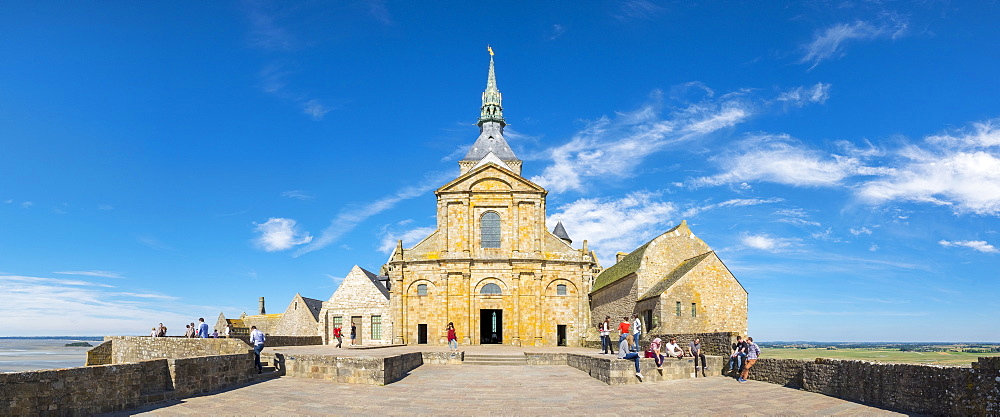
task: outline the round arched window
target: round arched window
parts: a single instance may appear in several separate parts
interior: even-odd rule
[[[501,290],[500,286],[494,283],[488,283],[482,287],[480,293],[484,295],[498,295],[502,294],[502,290]]]

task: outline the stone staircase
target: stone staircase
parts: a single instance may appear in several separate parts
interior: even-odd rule
[[[516,366],[523,365],[527,365],[527,360],[524,354],[513,355],[509,354],[505,355],[499,354],[478,354],[464,353],[463,365],[512,365]]]

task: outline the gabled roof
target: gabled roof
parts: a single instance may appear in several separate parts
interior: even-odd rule
[[[636,272],[641,265],[643,254],[651,242],[647,242],[627,255],[619,262],[601,272],[595,280],[592,291],[596,291],[616,281]]]
[[[359,268],[368,278],[377,289],[387,298],[389,298],[389,291],[379,279],[379,276],[363,268]]]
[[[471,169],[463,174],[437,189],[436,193],[444,192],[454,188],[471,177],[476,175],[483,171],[490,170],[496,170],[502,176],[497,176],[498,179],[502,178],[512,183],[517,183],[522,184],[532,190],[540,192],[547,192],[544,188],[519,175],[507,167],[503,167],[493,163],[487,163],[487,164]]]
[[[319,315],[322,308],[323,301],[315,299],[300,296],[308,309],[315,319],[319,321]]]
[[[716,252],[710,251],[683,261],[661,280],[655,284],[643,295],[639,299],[640,301],[649,298],[658,296],[661,294],[690,271],[697,265]]]

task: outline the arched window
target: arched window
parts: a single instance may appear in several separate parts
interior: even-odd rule
[[[417,287],[417,295],[420,296],[426,296],[427,294],[427,284],[418,284]]]
[[[500,217],[498,213],[491,211],[484,213],[481,219],[481,248],[501,248],[501,232]]]
[[[498,295],[502,294],[502,290],[501,290],[500,286],[494,283],[488,283],[482,287],[480,293],[484,295]]]
[[[564,284],[557,284],[556,289],[557,295],[567,295],[567,286]]]

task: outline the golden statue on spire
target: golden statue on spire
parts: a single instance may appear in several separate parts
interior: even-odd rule
[[[494,54],[494,53],[490,45],[488,45],[488,50],[490,55],[493,56]]]

